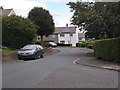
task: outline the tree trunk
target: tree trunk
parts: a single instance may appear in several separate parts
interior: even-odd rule
[[[41,40],[43,43],[43,36],[41,36]]]

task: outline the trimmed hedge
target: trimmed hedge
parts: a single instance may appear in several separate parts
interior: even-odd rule
[[[92,49],[93,49],[93,43],[95,42],[91,42],[83,41],[80,43],[76,43],[76,47],[86,47]]]
[[[120,62],[120,38],[115,38],[117,39],[110,39],[96,40],[94,44],[94,48],[95,56],[100,59],[112,61]]]

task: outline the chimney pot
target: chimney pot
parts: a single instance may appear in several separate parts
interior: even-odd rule
[[[68,23],[67,22],[66,27],[68,27]]]

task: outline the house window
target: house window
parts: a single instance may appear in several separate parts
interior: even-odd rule
[[[64,34],[60,34],[61,37],[64,37]]]
[[[60,41],[60,43],[65,44],[65,41]]]
[[[73,34],[70,34],[70,36],[73,36]]]

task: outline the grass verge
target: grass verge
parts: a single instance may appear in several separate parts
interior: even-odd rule
[[[9,54],[17,52],[17,50],[4,49],[0,49],[0,53],[1,52],[5,54]]]

